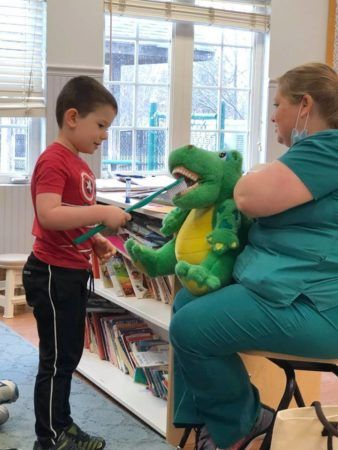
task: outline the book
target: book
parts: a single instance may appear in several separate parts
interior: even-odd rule
[[[84,343],[84,348],[89,350],[90,348],[90,326],[88,317],[86,315],[85,320],[85,326]]]
[[[100,359],[105,360],[107,359],[107,352],[105,346],[105,342],[102,330],[100,320],[101,315],[102,317],[102,313],[94,312],[88,312],[87,315],[91,321],[93,328],[94,336],[96,344],[96,352],[100,358]]]
[[[142,352],[150,350],[153,351],[169,349],[169,343],[161,339],[156,338],[155,334],[151,339],[144,339],[132,342],[131,345],[131,350],[134,352]]]
[[[108,312],[112,314],[114,313],[117,314],[121,314],[125,313],[125,310],[119,306],[104,298],[94,292],[89,296],[86,306],[86,311],[89,312]]]
[[[138,367],[150,367],[167,365],[168,363],[168,351],[164,350],[152,351],[148,350],[150,351],[138,352],[133,352],[133,356],[135,359],[137,363]]]
[[[107,354],[109,361],[115,366],[122,370],[124,366],[122,367],[123,363],[120,359],[117,347],[116,346],[114,331],[113,327],[116,322],[129,322],[136,319],[133,315],[129,313],[118,315],[115,314],[107,316],[101,318],[101,322],[104,332],[106,342]]]
[[[126,256],[128,255],[124,245],[125,241],[121,235],[114,235],[110,236],[107,236],[107,238],[113,245],[117,251]]]
[[[113,283],[114,287],[115,287],[114,281],[117,281],[122,291],[122,295],[129,296],[135,296],[135,293],[123,258],[121,254],[117,253],[111,257],[107,263],[107,268]],[[120,293],[116,295],[121,295]]]
[[[100,269],[100,277],[102,281],[105,288],[113,288],[113,283],[112,283],[110,275],[108,271],[107,264],[105,263],[100,263],[99,267]]]
[[[93,276],[95,279],[99,279],[100,277],[100,273],[99,260],[95,253],[92,250],[91,256],[91,260]]]
[[[168,304],[170,303],[171,296],[169,291],[168,286],[164,281],[164,277],[163,276],[159,276],[155,278],[154,279],[156,284],[157,282],[158,289],[159,291],[160,299],[163,303]]]
[[[123,290],[119,280],[116,274],[113,258],[116,258],[114,254],[105,264],[107,275],[104,276],[108,275],[110,283],[112,288],[114,288],[115,294],[118,296],[125,296],[124,290]]]
[[[129,350],[125,344],[125,342],[123,339],[123,335],[131,334],[135,334],[137,329],[148,329],[147,324],[140,319],[136,318],[122,322],[116,322],[113,326],[114,340],[120,364],[120,368],[126,373],[128,373],[132,376],[134,376],[135,366],[129,354]]]
[[[134,266],[132,262],[127,258],[123,257],[124,262],[131,282],[133,287],[134,292],[137,298],[151,298],[151,293],[147,283],[147,279],[141,270]]]

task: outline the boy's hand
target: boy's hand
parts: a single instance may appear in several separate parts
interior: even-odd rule
[[[115,248],[110,241],[98,233],[94,238],[92,247],[95,254],[99,259],[100,261],[104,263],[108,261],[116,252]]]
[[[112,229],[113,230],[117,231],[120,227],[125,225],[132,218],[130,214],[125,212],[124,210],[118,207],[108,205],[110,206],[104,206],[104,217],[102,221],[103,224],[107,227]]]

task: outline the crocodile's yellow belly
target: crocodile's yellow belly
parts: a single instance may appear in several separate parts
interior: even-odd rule
[[[192,264],[199,264],[206,257],[210,250],[210,246],[205,238],[212,230],[212,221],[214,206],[206,209],[194,209],[190,212],[178,233],[176,239],[175,252],[177,261],[183,260]]]

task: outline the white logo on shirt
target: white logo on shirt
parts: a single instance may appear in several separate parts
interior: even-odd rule
[[[95,194],[95,187],[94,189],[95,184],[95,180],[92,176],[85,172],[81,172],[81,192],[83,196],[89,203],[93,203],[94,198]]]

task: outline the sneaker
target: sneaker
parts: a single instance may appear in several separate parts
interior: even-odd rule
[[[0,425],[4,424],[8,419],[9,417],[9,412],[6,406],[1,405],[0,408]]]
[[[34,445],[33,450],[79,450],[79,447],[68,437],[66,435],[63,431],[57,440],[56,444],[51,447],[47,449],[43,449],[43,448],[38,441],[35,441]]]
[[[68,428],[64,430],[66,435],[76,443],[79,448],[87,450],[99,450],[104,449],[106,444],[104,439],[100,437],[92,436],[84,432],[74,423]]]
[[[6,403],[10,403],[14,402],[18,399],[19,395],[19,393],[17,385],[13,382],[9,380],[1,380],[0,383],[0,404]]]
[[[256,423],[253,428],[248,435],[241,439],[230,447],[224,448],[223,449],[218,447],[217,446],[210,435],[205,425],[197,432],[196,437],[196,450],[243,450],[248,449],[251,443],[255,440],[264,436],[273,422],[274,415],[275,411],[271,408],[265,405],[262,405],[261,411]]]

